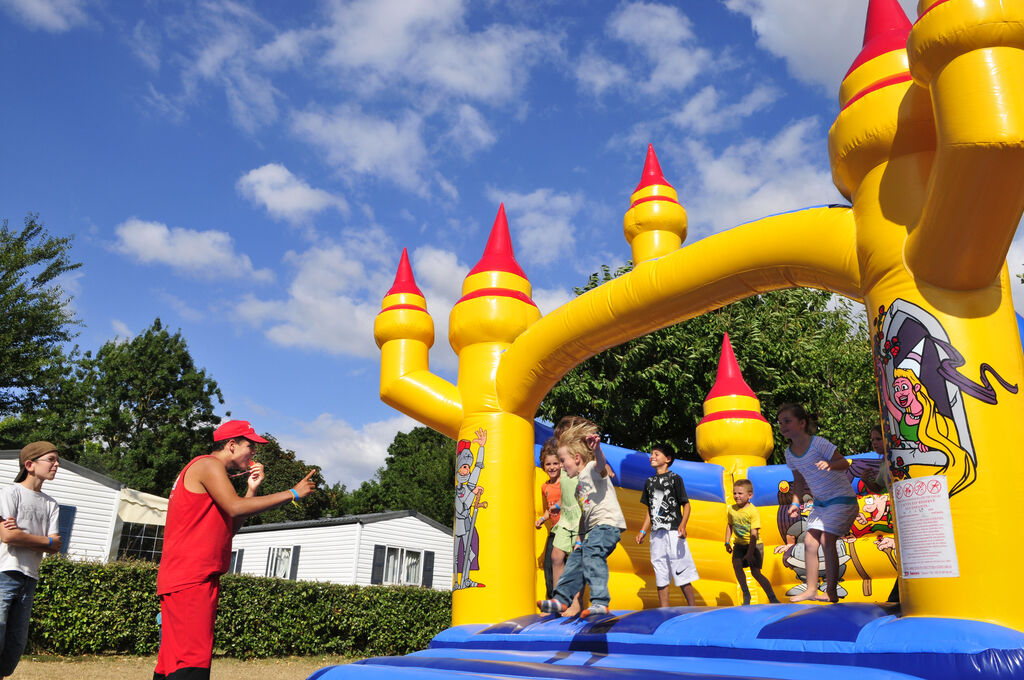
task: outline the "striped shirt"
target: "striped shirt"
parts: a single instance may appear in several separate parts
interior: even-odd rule
[[[803,477],[817,505],[827,506],[831,503],[856,503],[856,496],[846,472],[828,469],[820,470],[814,465],[819,461],[830,461],[838,448],[833,443],[821,437],[814,436],[804,454],[797,456],[788,447],[785,452],[785,460],[788,467]]]

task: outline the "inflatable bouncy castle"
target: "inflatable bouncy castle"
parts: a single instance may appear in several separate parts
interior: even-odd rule
[[[1005,259],[1024,207],[1024,3],[1019,0],[920,0],[913,25],[895,0],[869,0],[864,46],[840,85],[840,111],[827,137],[833,180],[850,205],[818,206],[763,218],[685,246],[686,213],[651,149],[623,222],[635,269],[542,316],[531,298],[531,284],[515,259],[503,208],[499,211],[482,257],[466,278],[450,317],[449,341],[460,361],[455,385],[430,373],[428,361],[434,326],[405,254],[374,324],[381,353],[381,397],[385,402],[458,441],[453,627],[435,638],[428,650],[405,657],[375,659],[317,672],[318,678],[409,676],[635,677],[657,671],[696,677],[802,678],[827,674],[864,678],[1007,678],[1024,676],[1024,591],[1014,585],[1024,549],[1016,540],[1013,486],[1024,430],[1024,366]],[[752,295],[793,286],[819,287],[864,303],[873,332],[875,369],[892,486],[896,550],[888,542],[858,553],[876,566],[897,563],[870,594],[850,558],[843,603],[734,606],[725,577],[709,565],[722,558],[701,555],[701,535],[724,522],[723,497],[731,478],[750,477],[759,491],[770,493],[774,474],[764,465],[766,424],[736,429],[730,425],[764,421],[754,395],[735,390],[709,395],[698,437],[707,447],[703,472],[682,471],[694,493],[694,552],[707,567],[699,608],[650,609],[649,579],[628,552],[612,558],[612,615],[583,619],[536,614],[535,411],[548,390],[573,366],[609,347]],[[633,484],[628,453],[612,460],[621,489]],[[894,574],[899,574],[900,605],[883,604]],[[771,576],[781,595],[791,577],[781,570]],[[865,516],[862,529],[874,533],[878,518]]]

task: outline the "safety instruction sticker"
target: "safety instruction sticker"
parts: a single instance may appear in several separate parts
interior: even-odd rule
[[[892,491],[897,516],[898,544],[903,578],[925,578],[958,577],[959,573],[947,486],[946,476],[927,476],[893,482]]]

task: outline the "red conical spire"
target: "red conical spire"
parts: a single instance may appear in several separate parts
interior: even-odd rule
[[[500,271],[512,273],[526,279],[527,277],[515,259],[510,234],[503,203],[500,206],[482,257],[469,273],[469,275],[487,271]]]
[[[663,176],[661,168],[652,144],[649,144],[642,176],[640,181],[633,193],[634,193],[648,186],[659,184],[659,185],[672,186]]]
[[[907,41],[912,25],[897,0],[869,0],[865,29],[865,35],[862,49],[848,71],[847,76],[864,63],[882,54],[899,49],[905,49]]]
[[[723,337],[722,347],[717,374],[716,381],[706,398],[708,400],[717,397],[735,395],[747,396],[757,398],[743,378],[727,333]]]
[[[412,293],[424,297],[422,293],[416,284],[407,253],[407,249],[403,248],[401,258],[393,285],[386,295],[405,293]]]

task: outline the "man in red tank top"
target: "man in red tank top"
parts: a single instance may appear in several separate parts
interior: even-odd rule
[[[153,680],[209,680],[220,575],[228,571],[232,538],[247,517],[307,496],[315,490],[314,468],[293,489],[266,496],[257,496],[256,492],[264,478],[263,464],[252,461],[255,443],[267,443],[247,421],[231,420],[216,429],[213,436],[215,449],[211,454],[197,457],[187,464],[177,478],[170,494],[161,562],[157,580],[157,592],[161,602],[162,638]],[[228,471],[249,471],[246,496],[239,497],[229,480]]]

